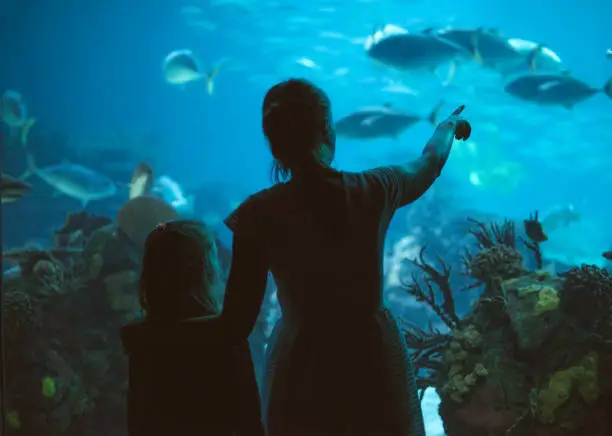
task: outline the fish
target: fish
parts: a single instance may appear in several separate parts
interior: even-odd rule
[[[89,202],[112,197],[117,193],[117,184],[112,180],[94,170],[78,164],[67,162],[42,168],[37,168],[33,155],[27,154],[28,168],[24,174],[19,179],[23,181],[35,174],[43,181],[53,188],[57,192],[78,200],[84,209]]]
[[[509,38],[508,43],[519,53],[526,57],[527,63],[521,61],[512,68],[512,63],[506,63],[497,68],[506,74],[513,73],[517,73],[526,68],[532,72],[536,71],[541,72],[566,72],[567,70],[563,64],[561,59],[558,54],[542,44],[527,40],[516,38]]]
[[[524,228],[526,234],[530,240],[536,243],[540,243],[548,240],[548,236],[544,232],[543,228],[538,216],[538,212],[537,210],[533,216],[531,213],[529,219],[524,220]]]
[[[401,112],[394,109],[390,103],[386,104],[381,107],[366,108],[348,115],[337,121],[335,125],[336,135],[343,137],[365,140],[385,137],[398,138],[403,131],[419,122],[426,120],[433,125],[437,124],[438,113],[444,102],[440,102],[436,106],[426,117]]]
[[[450,83],[455,73],[457,60],[468,56],[467,52],[461,47],[447,40],[440,38],[426,30],[425,32],[412,34],[408,33],[403,34],[399,33],[384,37],[366,46],[366,53],[368,57],[387,66],[404,71],[411,71],[425,69],[435,72],[436,68],[442,63],[451,62],[451,67],[445,83]]]
[[[211,96],[214,92],[215,78],[224,65],[224,63],[220,63],[207,72],[203,72],[199,61],[191,50],[176,50],[168,54],[164,60],[162,66],[164,77],[167,83],[183,87],[188,83],[204,79],[206,85],[207,93]]]
[[[607,59],[612,60],[612,49],[607,49],[606,56]]]
[[[557,206],[550,211],[542,220],[543,229],[546,229],[549,233],[555,231],[556,229],[568,227],[570,225],[575,222],[579,222],[581,218],[580,214],[576,210],[573,204],[566,204],[568,205]]]
[[[604,258],[608,260],[612,260],[612,251],[607,251],[602,254],[602,255]]]
[[[10,90],[6,90],[2,95],[0,102],[0,119],[11,129],[16,132],[21,145],[25,147],[28,139],[29,133],[36,121],[35,118],[28,117],[27,107],[21,94],[16,91]]]
[[[22,197],[26,194],[31,190],[31,185],[21,181],[6,174],[2,173],[0,176],[0,195],[2,204],[6,203],[10,203],[15,201]]]
[[[602,89],[594,88],[582,81],[573,77],[567,73],[537,73],[533,74],[521,75],[508,82],[504,88],[505,92],[519,99],[544,106],[561,106],[571,110],[574,105],[587,99],[598,93],[602,92],[612,99],[612,78],[608,80]]]
[[[135,168],[129,188],[129,199],[133,199],[139,196],[148,195],[152,192],[153,184],[153,171],[151,167],[146,163],[142,162]]]
[[[375,28],[373,32],[366,38],[364,42],[366,51],[370,49],[373,45],[380,41],[380,40],[393,35],[404,35],[410,33],[406,29],[396,25],[392,24],[388,24],[382,27]]]
[[[168,176],[164,175],[155,180],[152,191],[158,194],[164,201],[172,206],[178,212],[182,214],[190,214],[193,212],[194,204],[194,195],[186,196],[182,187],[177,181]]]
[[[461,47],[468,52],[477,63],[483,66],[493,68],[500,63],[512,61],[526,61],[526,57],[513,48],[506,38],[502,37],[496,30],[479,28],[475,29],[460,29],[448,28],[434,32],[437,36],[454,44]]]

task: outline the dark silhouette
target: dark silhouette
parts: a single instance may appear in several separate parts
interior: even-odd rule
[[[222,291],[214,236],[204,225],[196,221],[172,221],[157,227],[147,238],[140,284],[140,300],[145,315],[144,320],[124,327],[120,333],[129,358],[128,429],[130,436],[172,435],[249,436],[263,436],[259,398],[249,346],[246,339],[230,344],[217,334],[201,334],[207,327],[199,323],[196,335],[190,326],[194,321],[193,317],[217,316],[221,308]]]
[[[274,167],[275,185],[251,196],[228,217],[226,223],[233,232],[233,257],[220,324],[233,343],[243,343],[251,331],[261,306],[269,270],[274,275],[283,319],[271,338],[265,388],[265,420],[269,436],[393,436],[424,435],[424,427],[411,360],[397,322],[383,303],[383,245],[388,225],[395,211],[422,196],[437,178],[449,155],[454,138],[468,139],[471,126],[460,117],[463,105],[438,126],[419,159],[400,165],[387,166],[356,173],[337,171],[330,167],[336,149],[330,103],[324,92],[306,81],[293,79],[278,84],[269,90],[263,104],[263,129],[275,161]]]

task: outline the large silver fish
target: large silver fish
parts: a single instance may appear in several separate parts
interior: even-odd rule
[[[397,138],[405,130],[419,122],[426,120],[435,125],[437,122],[437,114],[443,103],[441,101],[426,117],[402,112],[395,109],[389,104],[379,107],[366,108],[348,115],[337,121],[335,125],[335,129],[338,136],[363,140],[386,137]]]
[[[60,193],[79,200],[84,208],[91,201],[100,200],[114,196],[117,192],[117,186],[115,182],[107,177],[91,169],[78,164],[66,163],[39,168],[36,165],[32,155],[28,155],[28,170],[21,176],[21,180],[25,180],[34,174],[46,183]]]
[[[612,98],[612,79],[609,79],[602,89],[593,88],[593,87],[580,80],[573,77],[566,73],[539,73],[518,76],[505,85],[505,92],[517,98],[544,106],[561,106],[571,109],[574,105],[587,99],[601,92],[605,93],[610,98]]]
[[[200,80],[204,80],[206,84],[206,88],[209,95],[212,95],[214,91],[214,81],[223,64],[219,64],[207,72],[203,71],[199,61],[191,50],[177,50],[168,54],[164,60],[162,68],[166,82],[173,85],[183,86],[188,83]]]
[[[523,61],[527,63],[528,58],[513,48],[508,39],[501,36],[494,29],[463,29],[445,28],[434,33],[439,37],[449,41],[469,52],[475,61],[484,66],[494,68],[499,64],[508,62],[519,61]]]
[[[455,68],[455,61],[462,58],[468,58],[469,54],[466,50],[450,41],[441,38],[434,34],[429,29],[421,33],[393,34],[370,42],[366,47],[366,52],[369,57],[383,64],[396,69],[405,71],[426,69],[433,71],[443,63],[450,62],[451,66],[447,82],[453,79]]]

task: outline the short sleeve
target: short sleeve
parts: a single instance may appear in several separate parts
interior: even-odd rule
[[[369,175],[374,178],[384,191],[385,203],[386,207],[395,210],[413,202],[425,193],[433,183],[437,177],[438,173],[436,160],[432,159],[430,155],[424,155],[406,165],[395,165],[376,168],[368,171]]]
[[[233,211],[228,215],[224,221],[225,225],[235,234],[239,234],[251,238],[255,238],[262,233],[261,228],[262,223],[261,214],[261,208],[257,206],[259,202],[255,196],[250,196]]]

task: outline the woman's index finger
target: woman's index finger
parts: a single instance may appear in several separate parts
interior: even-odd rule
[[[461,114],[462,110],[463,111],[465,107],[465,105],[460,105],[453,113],[452,115],[457,115]]]

